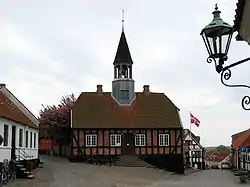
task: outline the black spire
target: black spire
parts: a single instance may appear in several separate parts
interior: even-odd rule
[[[116,54],[115,59],[113,64],[115,65],[116,64],[131,64],[129,65],[133,64],[133,63],[130,53],[129,49],[125,35],[124,31],[122,31],[118,47]]]
[[[122,10],[123,15],[122,16],[122,31],[118,47],[116,54],[115,59],[113,64],[115,65],[116,64],[129,64],[129,65],[133,64],[133,63],[130,53],[129,49],[125,35],[124,30],[124,10]]]

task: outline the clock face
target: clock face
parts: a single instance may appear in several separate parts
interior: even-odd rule
[[[121,90],[121,98],[124,99],[128,99],[129,97],[129,90]]]

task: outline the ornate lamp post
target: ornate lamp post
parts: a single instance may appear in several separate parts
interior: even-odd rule
[[[209,55],[207,59],[208,64],[214,62],[216,71],[221,74],[221,81],[223,85],[230,87],[243,87],[250,88],[250,86],[244,85],[230,85],[226,83],[225,84],[225,80],[229,80],[231,77],[231,72],[230,68],[231,68],[238,65],[248,61],[250,60],[250,58],[247,58],[237,62],[231,64],[227,66],[224,66],[224,64],[227,60],[228,58],[227,56],[229,49],[233,33],[234,33],[234,28],[230,25],[222,20],[220,16],[221,11],[218,10],[217,4],[216,3],[215,9],[213,13],[214,17],[211,23],[209,23],[203,30],[202,28],[201,35],[202,37]],[[250,105],[250,97],[248,96],[244,96],[242,100],[242,107],[246,110],[250,110],[250,106],[248,107],[246,106]]]

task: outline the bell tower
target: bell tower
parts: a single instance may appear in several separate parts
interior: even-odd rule
[[[113,61],[114,69],[114,78],[112,82],[112,96],[116,101],[118,104],[123,105],[130,105],[135,98],[134,85],[134,81],[132,77],[132,67],[133,63],[129,49],[125,35],[124,30],[124,17],[122,20],[122,31],[115,58],[114,63]]]

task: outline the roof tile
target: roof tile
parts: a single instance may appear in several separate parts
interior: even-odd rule
[[[0,117],[6,118],[20,123],[24,125],[26,125],[30,127],[35,128],[37,129],[38,127],[24,114],[22,112],[0,91]]]
[[[150,93],[148,96],[143,93],[136,93],[136,98],[130,106],[119,106],[116,102],[112,97],[110,92],[105,92],[100,94],[95,92],[85,92],[80,95],[77,100],[73,108],[73,128],[166,128],[170,127],[175,128],[182,128],[181,123],[179,118],[178,109],[163,93]]]
[[[246,131],[238,137],[233,141],[232,140],[232,144],[233,148],[243,147],[248,146],[250,146],[250,129],[249,129]]]

